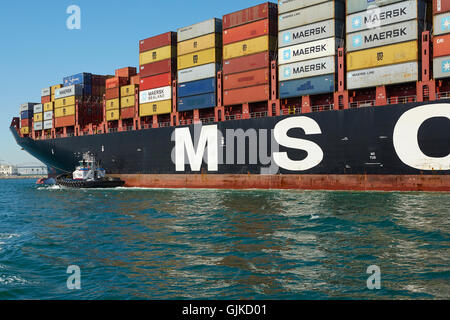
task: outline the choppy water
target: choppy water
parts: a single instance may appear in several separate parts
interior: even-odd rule
[[[450,193],[389,193],[282,191],[165,190],[121,189],[104,191],[63,190],[56,188],[39,188],[30,180],[0,181],[0,299],[337,299],[384,299],[388,298],[415,299],[450,299],[450,221]],[[81,290],[67,290],[68,265],[78,265],[81,270]],[[368,290],[366,283],[369,276],[366,271],[371,264],[381,268],[381,290]]]

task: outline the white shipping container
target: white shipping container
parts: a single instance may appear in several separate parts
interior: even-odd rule
[[[38,104],[36,103],[25,103],[20,105],[20,112],[31,110],[33,110],[34,105]]]
[[[181,28],[177,30],[177,41],[180,42],[205,35],[213,33],[222,33],[222,20],[220,19],[214,18],[209,20],[205,21],[189,26]]]
[[[41,131],[43,128],[43,122],[34,122],[34,131]]]
[[[318,4],[328,1],[329,0],[279,0],[278,3],[278,13],[280,14],[299,9]]]
[[[214,63],[204,65],[185,69],[178,71],[178,83],[182,83],[194,81],[204,79],[215,77],[217,73],[218,69],[218,65]]]
[[[446,57],[434,58],[433,63],[433,74],[435,79],[447,78],[450,77],[450,56],[444,56]]]
[[[330,38],[302,44],[284,48],[280,48],[278,53],[279,65],[301,61],[335,55],[337,48],[342,41],[341,39],[337,39],[333,37],[334,38]]]
[[[347,89],[351,90],[355,89],[373,87],[381,85],[387,85],[417,81],[419,72],[418,67],[418,62],[411,62],[409,63],[399,64],[354,71],[347,73]]]
[[[47,88],[45,88],[41,90],[41,97],[48,96],[52,95],[51,94],[51,88],[49,87]]]
[[[375,7],[372,9],[347,16],[346,21],[347,33],[357,32],[376,28],[395,23],[416,19],[418,18],[418,11],[417,0],[413,0],[411,1],[406,1],[383,7]]]
[[[43,105],[41,104],[36,104],[35,106],[34,104],[33,112],[34,114],[38,113],[42,113],[43,111]]]
[[[347,36],[347,52],[362,50],[372,48],[384,46],[408,41],[417,40],[419,36],[418,29],[418,20],[412,20],[410,21],[386,26],[371,30],[349,34]]]
[[[53,111],[48,111],[44,112],[44,118],[42,119],[47,120],[52,120],[53,116]]]
[[[346,1],[347,5],[347,15],[349,15],[356,12],[364,11],[371,8],[384,6],[395,3],[403,1],[404,0],[348,0]]]
[[[171,86],[166,86],[168,87],[164,87],[153,89],[142,91],[140,93],[140,103],[142,104],[161,101],[168,100],[172,99],[172,90]]]
[[[449,12],[437,15],[434,16],[433,27],[433,34],[436,35],[441,35],[450,33],[450,12]]]
[[[310,7],[305,8],[279,15],[279,31],[290,29],[301,26],[312,24],[321,21],[333,19],[337,19],[344,20],[345,16],[345,4],[342,2],[338,2],[331,1]]]
[[[335,65],[335,56],[328,57],[320,58],[279,66],[279,81],[284,81],[304,78],[323,75],[330,74],[334,74],[336,69]]]
[[[52,129],[53,125],[53,120],[46,120],[48,121],[44,121],[43,124],[43,129],[45,130]]]
[[[60,88],[55,90],[55,99],[66,98],[66,97],[75,96],[81,96],[83,93],[83,86],[78,84],[74,85],[73,85],[66,87]]]
[[[297,27],[292,29],[286,30],[279,32],[278,38],[279,42],[279,48],[290,46],[294,45],[332,37],[339,37],[343,36],[344,25],[343,21],[339,21],[333,19],[305,26]]]

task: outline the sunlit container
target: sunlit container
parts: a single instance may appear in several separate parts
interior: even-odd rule
[[[250,55],[265,51],[271,51],[275,50],[276,44],[276,38],[268,36],[264,36],[255,38],[242,41],[223,46],[223,56],[224,60],[230,59],[243,56]]]
[[[388,5],[399,2],[404,0],[347,0],[346,5],[347,11],[347,15],[351,14],[356,12],[365,11],[369,9],[383,6]]]
[[[120,96],[120,89],[119,87],[115,87],[117,88],[106,89],[105,98],[106,100],[110,100],[119,98]]]
[[[34,131],[39,131],[43,130],[43,122],[34,122]]]
[[[36,103],[25,103],[20,105],[20,112],[31,110],[35,109],[34,108],[34,105],[38,104]]]
[[[224,75],[235,73],[243,72],[253,70],[265,68],[270,66],[270,62],[271,56],[269,52],[265,51],[260,53],[255,54],[226,60],[224,60],[223,67],[223,71]]]
[[[41,91],[41,97],[47,96],[51,96],[51,88],[49,87],[47,88],[43,88]]]
[[[336,65],[335,56],[326,57],[315,59],[289,64],[279,66],[279,81],[287,81],[297,79],[313,77],[321,75],[334,74],[336,69]]]
[[[178,84],[178,89],[177,94],[179,98],[190,96],[203,94],[208,93],[212,93],[216,91],[216,78],[215,77],[211,78],[205,79],[189,82],[183,83]]]
[[[42,113],[43,111],[43,105],[41,104],[37,104],[33,106],[33,110],[34,114],[38,113]]]
[[[74,85],[78,84],[83,85],[88,85],[88,86],[92,85],[92,74],[90,73],[80,73],[74,75],[68,76],[63,78],[63,84],[65,87]]]
[[[51,86],[51,95],[54,95],[56,90],[63,87],[63,85],[61,84],[56,84],[58,85]]]
[[[262,4],[231,13],[223,16],[223,20],[222,21],[224,30],[232,28],[246,24],[256,21],[265,19],[276,18],[278,12],[276,3],[267,2]]]
[[[404,1],[390,5],[380,7],[375,10],[369,10],[346,16],[346,32],[349,33],[364,31],[364,30],[377,28],[395,23],[399,23],[405,21],[417,19],[421,20],[426,12],[425,7],[425,2],[416,0],[412,0],[408,1]]]
[[[46,103],[51,102],[51,96],[44,96],[42,97],[41,98],[41,102],[42,104]]]
[[[450,11],[450,2],[447,0],[433,0],[433,12],[434,14],[438,14],[448,12]]]
[[[450,33],[450,12],[446,12],[448,13],[445,13],[434,16],[433,29],[433,33],[436,37],[436,35],[441,35],[445,34]]]
[[[130,107],[126,108],[121,108],[120,113],[120,118],[123,119],[127,119],[134,118],[135,114],[135,109],[133,107]]]
[[[418,20],[410,20],[412,21],[403,22],[398,24],[394,24],[375,29],[368,30],[361,32],[352,33],[347,35],[347,39],[346,43],[347,47],[347,52],[351,52],[361,50],[378,47],[404,42],[415,40],[419,39]]]
[[[106,109],[107,111],[112,110],[120,109],[120,99],[118,98],[114,99],[108,100],[106,102]]]
[[[140,104],[139,109],[139,113],[140,117],[147,116],[149,116],[161,114],[166,114],[171,113],[172,107],[172,100],[165,100],[167,101],[152,102],[150,103]]]
[[[39,113],[35,113],[33,116],[34,123],[35,122],[42,122],[43,120],[43,113],[41,112]]]
[[[345,6],[344,2],[338,2],[330,1],[324,3],[290,12],[280,15],[279,18],[278,25],[279,31],[290,29],[301,26],[312,24],[317,22],[322,21],[333,19],[343,20],[345,15]]]
[[[126,97],[132,95],[134,96],[136,87],[138,87],[135,85],[130,85],[126,86],[120,87],[120,93],[121,97]]]
[[[344,26],[344,22],[339,20],[332,19],[308,25],[286,30],[279,32],[278,37],[278,47],[281,48],[299,44],[337,36],[341,36],[343,34]]]
[[[449,56],[436,58],[433,61],[433,74],[435,79],[447,78],[450,77],[450,54]]]
[[[121,98],[120,107],[122,109],[132,107],[136,106],[135,105],[135,95],[129,95],[131,96],[126,96]]]
[[[214,33],[222,33],[222,20],[220,19],[215,18],[205,21],[189,26],[178,29],[177,32],[178,36],[177,37],[178,42],[180,42],[194,38],[200,37],[207,34]]]
[[[277,20],[275,19],[269,20],[265,19],[240,26],[223,31],[223,44],[225,45],[249,39],[263,36],[268,35],[277,36]]]
[[[278,3],[278,13],[280,14],[311,6],[326,2],[330,0],[279,0]]]
[[[106,120],[109,121],[115,121],[120,119],[120,110],[107,110],[106,113]]]
[[[175,58],[177,55],[177,50],[176,46],[165,46],[167,47],[163,47],[140,53],[139,57],[140,65],[143,65],[169,59]]]
[[[140,92],[140,96],[139,100],[141,104],[145,104],[148,103],[161,101],[168,100],[172,98],[172,87],[170,86],[165,86],[167,87],[163,87],[149,90],[141,91]]]
[[[381,67],[352,71],[347,73],[347,87],[349,90],[387,85],[417,81],[419,72],[418,67],[418,62],[411,62],[409,63],[399,64]]]
[[[182,42],[178,42],[177,47],[177,53],[179,56],[199,51],[211,48],[218,48],[222,46],[222,35],[217,33],[214,33],[206,35],[200,37],[187,40]]]
[[[124,86],[128,84],[128,79],[123,77],[112,77],[114,78],[110,78],[105,81],[105,85],[106,89],[110,89],[115,88],[122,86]]]
[[[196,109],[201,109],[215,107],[216,103],[216,94],[214,93],[208,93],[204,94],[192,96],[180,98],[178,99],[178,103],[177,108],[179,112],[184,111],[188,111]]]
[[[20,123],[21,125],[21,127],[30,127],[32,122],[31,119],[21,119]]]
[[[177,34],[174,32],[168,32],[163,34],[151,37],[140,41],[139,43],[139,47],[140,53],[152,50],[158,48],[168,46],[174,46],[177,41]]]
[[[43,111],[45,112],[49,111],[53,111],[54,107],[54,102],[47,102],[49,103],[45,103],[44,106]]]
[[[342,40],[334,38],[329,38],[307,43],[305,43],[289,47],[281,48],[279,49],[278,58],[280,65],[290,63],[329,56],[336,54],[337,48],[341,44]]]
[[[136,75],[131,77],[130,80],[130,85],[139,85],[141,76],[138,74]]]
[[[172,74],[170,73],[165,73],[167,74],[162,74],[154,76],[143,78],[140,79],[140,88],[139,86],[140,91],[143,91],[151,89],[169,86],[172,84]]]
[[[270,69],[268,68],[261,69],[232,74],[226,75],[223,78],[223,89],[228,90],[247,87],[261,85],[269,83],[270,77]]]
[[[222,54],[221,49],[215,48],[211,48],[201,51],[181,56],[178,56],[177,61],[178,66],[178,70],[190,68],[196,66],[212,63],[220,62]]]
[[[335,80],[334,75],[324,75],[315,77],[279,82],[279,94],[281,99],[296,97],[334,92],[335,90]]]
[[[55,90],[55,99],[57,100],[63,98],[74,96],[82,96],[83,94],[83,89],[82,85],[80,85],[76,84],[78,85],[73,85],[65,87],[58,89]]]
[[[142,65],[140,67],[140,77],[143,78],[160,74],[165,73],[175,73],[176,69],[176,59],[168,59],[164,60],[153,63]]]
[[[122,68],[115,70],[115,76],[118,77],[122,77],[129,78],[136,75],[137,73],[137,69],[134,67],[125,67],[123,68]]]
[[[219,68],[218,64],[214,63],[209,63],[211,64],[207,64],[200,66],[189,68],[178,71],[178,83],[182,83],[200,80],[215,77]]]
[[[403,43],[386,46],[353,52],[347,54],[347,71],[351,71],[356,70],[372,68],[380,66],[385,66],[394,64],[410,62],[418,60],[418,41],[412,41]]]
[[[56,109],[61,108],[67,106],[75,105],[76,101],[76,97],[75,96],[71,96],[66,98],[56,99],[54,104],[55,108]]]
[[[22,135],[26,134],[29,134],[30,132],[29,127],[22,127],[20,130]]]
[[[55,118],[59,118],[62,117],[75,115],[75,106],[73,105],[71,106],[63,107],[55,109]]]
[[[53,111],[48,111],[44,112],[43,120],[45,121],[50,120],[54,119],[53,118]]]
[[[435,57],[439,57],[446,56],[450,55],[450,34],[447,35],[434,37],[433,40],[433,56]]]
[[[50,119],[43,122],[43,128],[44,130],[48,130],[53,128],[53,121],[54,120]]]
[[[75,116],[73,115],[69,116],[67,116],[55,118],[54,123],[55,121],[55,128],[66,127],[70,127],[75,125]]]
[[[269,100],[270,94],[270,88],[268,84],[263,85],[255,86],[252,87],[241,88],[230,90],[225,90],[223,94],[223,103],[227,106],[239,104],[249,103]]]

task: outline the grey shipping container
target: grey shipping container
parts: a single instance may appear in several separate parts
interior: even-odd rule
[[[52,120],[53,116],[53,111],[46,111],[45,113],[44,111],[44,115],[43,117],[44,121],[47,120]]]
[[[322,75],[330,74],[334,74],[336,69],[336,65],[335,56],[330,56],[328,57],[320,58],[289,64],[279,66],[279,81],[286,81]]]
[[[398,24],[390,25],[371,30],[349,34],[347,36],[347,51],[349,52],[384,46],[397,43],[415,40],[417,40],[419,36],[418,29],[418,20],[410,20],[412,21],[402,22]]]
[[[39,131],[43,129],[43,122],[34,122],[34,129],[35,131]]]
[[[279,31],[290,29],[301,26],[312,24],[320,21],[331,20],[329,19],[345,20],[345,4],[342,2],[336,2],[330,1],[317,5],[301,9],[283,14],[279,16]]]
[[[347,15],[357,12],[364,11],[371,8],[384,6],[387,5],[403,1],[404,0],[347,0]]]
[[[433,74],[436,79],[446,78],[450,77],[450,56],[445,56],[447,57],[434,58],[433,63]]]
[[[296,10],[314,5],[320,4],[321,3],[329,1],[327,0],[279,0],[278,3],[278,13],[280,14]]]
[[[34,105],[38,104],[36,103],[25,103],[20,105],[20,112],[31,110],[35,109],[34,108]]]
[[[48,121],[44,121],[43,124],[43,129],[45,130],[52,129],[53,125],[53,120],[46,120]]]
[[[286,30],[279,32],[278,41],[279,39],[279,48],[290,46],[303,43],[310,42],[326,38],[334,37],[343,38],[344,34],[344,22],[340,20],[331,19],[331,20],[322,21],[314,24],[298,27],[292,29]]]
[[[35,105],[34,106],[33,110],[35,115],[37,113],[42,113],[43,111],[43,105],[41,104],[37,104]]]
[[[204,79],[215,77],[219,68],[218,64],[213,63],[212,63],[204,65],[185,69],[178,71],[178,83],[182,83],[194,81]]]
[[[434,16],[433,27],[433,34],[436,35],[441,35],[450,33],[450,12],[446,12],[448,13],[445,13]]]
[[[67,86],[69,87],[63,87],[55,90],[55,99],[66,98],[66,97],[75,96],[81,96],[83,93],[83,85],[76,84],[78,85]]]
[[[189,26],[181,28],[177,30],[177,34],[178,42],[180,42],[205,35],[213,33],[222,33],[222,20],[220,19],[214,18],[209,20],[205,21]]]
[[[312,59],[335,55],[338,47],[340,47],[342,43],[342,39],[329,38],[316,41],[292,46],[279,49],[278,57],[279,65]]]
[[[51,94],[51,88],[49,87],[47,88],[45,88],[41,90],[41,97],[48,96],[52,95]]]

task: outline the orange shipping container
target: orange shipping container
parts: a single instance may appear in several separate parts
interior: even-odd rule
[[[268,84],[270,79],[270,69],[268,68],[261,69],[228,75],[223,76],[223,86],[224,90],[228,90],[232,89],[248,87],[260,85],[264,84]]]
[[[68,116],[57,118],[55,118],[55,128],[66,127],[74,126],[75,124],[75,115],[71,115],[73,116]]]
[[[433,50],[434,48],[433,55],[435,57],[439,57],[446,56],[450,55],[450,34],[446,34],[448,35],[439,36],[435,36],[433,39]]]
[[[277,19],[270,20],[266,19],[263,20],[247,24],[237,27],[229,29],[223,31],[223,43],[224,45],[245,40],[262,36],[267,35],[277,35]]]
[[[224,91],[224,98],[223,96],[224,105],[228,106],[240,104],[256,102],[269,100],[270,94],[270,90],[269,85],[262,85],[258,86],[251,87],[238,89]]]
[[[129,78],[137,74],[137,69],[134,67],[127,67],[123,68],[115,70],[115,76],[118,77],[122,77]]]
[[[45,96],[41,97],[41,104],[43,104],[51,102],[51,96]]]
[[[130,80],[130,84],[133,85],[139,85],[140,83],[140,75],[138,74],[136,75],[131,77]]]
[[[135,108],[133,107],[128,107],[130,108],[125,108],[121,109],[121,118],[123,119],[127,119],[134,118],[135,112]]]
[[[114,77],[106,80],[106,89],[109,89],[127,85],[128,83],[128,79],[123,77]]]

